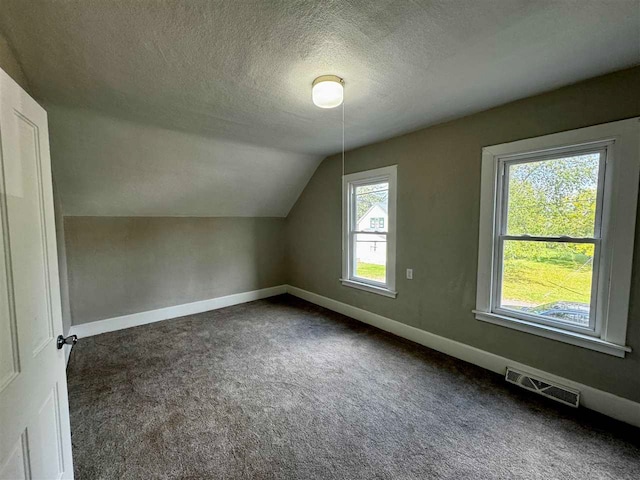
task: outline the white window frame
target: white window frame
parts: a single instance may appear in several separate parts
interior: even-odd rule
[[[341,282],[343,286],[355,288],[393,298],[397,297],[396,284],[396,213],[397,191],[397,165],[354,173],[343,176],[343,210],[342,214],[343,230],[342,253],[342,275]],[[355,203],[355,188],[359,186],[373,184],[381,182],[389,182],[387,213],[387,249],[386,282],[380,282],[355,276],[355,235],[359,233],[371,234],[376,232],[356,232]]]
[[[620,357],[631,350],[626,344],[627,328],[640,168],[640,117],[483,148],[482,161],[477,292],[475,316],[479,320],[537,335]],[[565,323],[499,307],[502,253],[500,249],[505,234],[503,228],[506,203],[503,198],[505,188],[504,175],[506,166],[517,162],[556,157],[564,152],[569,154],[581,151],[587,152],[600,151],[601,159],[598,199],[602,210],[596,213],[595,243],[594,266],[594,278],[592,294],[594,300],[589,328],[571,326]],[[581,241],[562,237],[558,241]]]

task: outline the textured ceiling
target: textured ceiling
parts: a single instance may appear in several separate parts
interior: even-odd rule
[[[385,138],[638,63],[640,55],[638,0],[587,0],[565,1],[495,0],[387,1],[383,0],[265,1],[180,1],[83,0],[73,1],[0,0],[0,27],[12,43],[36,97],[46,102],[100,110],[106,113],[159,126],[290,151],[320,155],[336,152],[340,147],[340,110],[324,111],[311,105],[310,84],[318,74],[338,74],[346,79],[347,147],[354,147]]]
[[[311,104],[312,79],[323,74],[336,74],[346,79],[346,148],[359,146],[632,65],[640,62],[640,0],[427,0],[219,1],[191,0],[0,0],[0,26],[27,78],[31,93],[49,109],[53,167],[64,215],[137,215],[286,216],[323,156],[341,150],[341,109],[323,110]]]

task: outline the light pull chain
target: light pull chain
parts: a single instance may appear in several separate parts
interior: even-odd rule
[[[345,187],[344,183],[345,169],[345,111],[344,88],[344,82],[343,84],[343,91],[342,114],[342,167],[341,190],[341,194],[344,196],[342,191]],[[342,227],[342,250],[344,253],[345,247],[345,237],[344,224],[345,222],[343,218],[341,221]],[[344,202],[344,197],[342,201]],[[345,208],[343,205],[343,209]]]

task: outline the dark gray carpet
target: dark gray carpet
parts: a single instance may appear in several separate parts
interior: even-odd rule
[[[84,339],[74,347],[68,371],[76,479],[150,479],[154,478],[209,479],[461,479],[640,479],[640,431],[586,410],[573,410],[506,384],[501,377],[294,298],[284,296]]]

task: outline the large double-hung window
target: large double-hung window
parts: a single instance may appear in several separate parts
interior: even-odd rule
[[[603,191],[607,153],[610,146],[610,142],[582,147],[578,146],[537,155],[501,159],[499,163],[501,182],[495,253],[495,312],[515,315],[545,324],[554,325],[558,324],[568,330],[589,333],[595,330],[598,283],[598,272],[601,262]]]
[[[483,152],[481,214],[477,307],[475,312],[478,319],[621,356],[629,349],[625,344],[638,186],[639,156],[639,129],[638,118],[533,139],[485,148]]]

